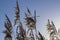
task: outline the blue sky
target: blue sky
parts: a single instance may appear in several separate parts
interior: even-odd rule
[[[26,12],[27,8],[29,8],[32,14],[34,10],[36,10],[37,16],[41,16],[39,17],[37,17],[37,28],[42,34],[42,35],[46,36],[46,39],[47,37],[46,34],[47,36],[46,26],[48,18],[49,19],[54,22],[55,25],[57,29],[60,28],[60,0],[18,0],[19,6],[20,7],[21,19],[22,23],[24,23],[24,21],[22,21],[24,17],[24,13]],[[4,34],[2,33],[4,29],[5,31],[4,24],[5,19],[5,15],[6,13],[9,17],[13,25],[14,22],[15,10],[14,8],[16,3],[16,0],[0,0],[0,40],[3,40]]]

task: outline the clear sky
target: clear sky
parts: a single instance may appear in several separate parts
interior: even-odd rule
[[[24,13],[26,12],[27,8],[29,8],[32,14],[35,9],[37,13],[38,14],[36,15],[41,17],[37,17],[37,28],[42,34],[42,35],[46,36],[46,39],[47,37],[46,34],[47,36],[46,26],[48,18],[49,19],[54,22],[55,25],[57,29],[60,28],[60,0],[18,0],[19,6],[20,7],[21,19],[22,23],[24,23],[24,21],[22,21],[24,17]],[[6,29],[4,28],[5,14],[7,14],[8,15],[13,25],[14,21],[15,9],[14,9],[16,2],[16,0],[0,0],[0,40],[4,40],[3,37],[4,39],[4,34],[2,32]]]

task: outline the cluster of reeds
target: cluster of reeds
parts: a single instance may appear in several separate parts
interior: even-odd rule
[[[20,19],[20,10],[19,9],[18,1],[16,2],[16,7],[15,7],[15,20],[14,20],[14,26],[18,27],[16,28],[16,40],[46,40],[44,36],[42,36],[42,34],[39,31],[38,32],[36,27],[36,10],[34,11],[34,16],[33,17],[31,16],[32,14],[29,9],[27,8],[27,13],[25,13],[25,19],[24,20],[26,21],[26,25],[28,29],[27,31],[24,28],[22,23]],[[14,31],[12,30],[13,28],[12,28],[12,24],[8,16],[6,14],[5,17],[6,17],[6,21],[4,22],[4,25],[6,29],[4,32],[5,33],[5,37],[4,40],[12,40],[12,31]],[[50,40],[60,40],[58,37],[57,34],[58,33],[54,24],[52,20],[51,25],[49,19],[48,19],[47,30],[50,33],[50,36],[49,36],[50,37]],[[33,30],[35,30],[35,35]],[[29,35],[28,37],[27,35]],[[16,25],[17,25],[17,26]]]

